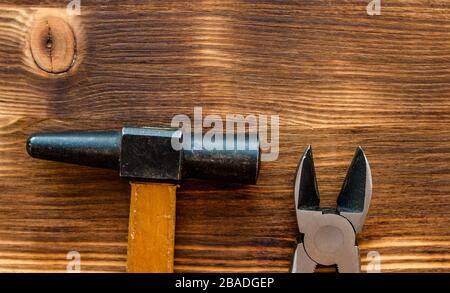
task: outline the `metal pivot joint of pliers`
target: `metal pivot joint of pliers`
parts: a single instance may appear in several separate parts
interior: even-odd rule
[[[369,208],[372,191],[372,182],[371,173],[368,161],[361,147],[357,148],[338,198],[336,208],[330,209],[323,209],[319,207],[320,200],[313,159],[311,145],[306,150],[299,164],[296,177],[294,194],[298,226],[301,236],[296,248],[292,264],[291,272],[296,273],[314,272],[317,265],[337,265],[338,272],[360,273],[360,262],[359,251],[356,241],[356,233],[361,232]]]

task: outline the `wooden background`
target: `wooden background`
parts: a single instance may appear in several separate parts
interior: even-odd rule
[[[374,182],[372,204],[363,232],[358,236],[364,271],[367,264],[366,254],[373,250],[381,253],[381,271],[450,271],[450,2],[446,0],[402,0],[382,1],[382,16],[367,16],[365,0],[246,1],[242,0],[218,1],[82,1],[81,16],[69,20],[77,36],[77,60],[70,71],[57,75],[44,73],[30,59],[29,36],[36,14],[51,6],[63,17],[67,1],[1,0],[0,5],[0,271],[64,271],[67,265],[66,254],[70,251],[81,252],[81,271],[125,271],[129,199],[129,184],[119,180],[115,172],[30,159],[25,151],[25,140],[32,132],[77,129],[117,129],[124,125],[168,126],[175,113],[192,115],[194,106],[202,106],[204,114],[251,114],[280,115],[280,155],[276,162],[263,162],[258,186],[244,186],[198,181],[184,181],[178,194],[175,266],[176,272],[288,272],[297,231],[292,192],[297,162],[308,143],[313,145],[323,205],[333,205],[356,145],[363,145],[371,165]]]

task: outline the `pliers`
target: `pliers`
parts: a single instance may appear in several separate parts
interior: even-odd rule
[[[358,147],[356,151],[337,200],[337,208],[319,208],[320,199],[315,172],[311,145],[306,150],[299,164],[296,177],[294,194],[297,220],[300,235],[294,255],[291,269],[291,273],[301,273],[314,272],[317,265],[336,265],[339,272],[348,272],[356,273],[360,272],[360,264],[359,249],[356,242],[356,233],[361,232],[370,204],[372,192],[372,180],[370,166],[362,148]]]

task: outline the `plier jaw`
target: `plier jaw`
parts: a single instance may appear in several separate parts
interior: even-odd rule
[[[356,244],[356,233],[361,231],[369,208],[372,191],[372,181],[369,163],[361,147],[357,148],[337,200],[336,208],[330,209],[320,208],[320,197],[317,183],[311,145],[307,147],[300,161],[297,172],[294,192],[296,212],[299,231],[301,236],[293,258],[291,272],[313,272],[317,264],[326,265],[336,264],[339,272],[360,272],[359,250]]]

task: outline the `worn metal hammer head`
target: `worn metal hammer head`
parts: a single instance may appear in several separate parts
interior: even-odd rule
[[[259,142],[256,135],[246,134],[236,134],[231,137],[224,136],[224,140],[220,147],[211,148],[203,144],[200,136],[183,137],[182,131],[178,129],[125,127],[120,131],[43,133],[34,134],[27,140],[27,151],[33,157],[37,158],[119,170],[121,177],[134,181],[157,181],[176,182],[186,177],[193,178],[222,180],[250,184],[256,184],[259,167]],[[181,149],[174,148],[174,141],[182,141],[187,140],[188,144],[184,143],[185,147]]]

